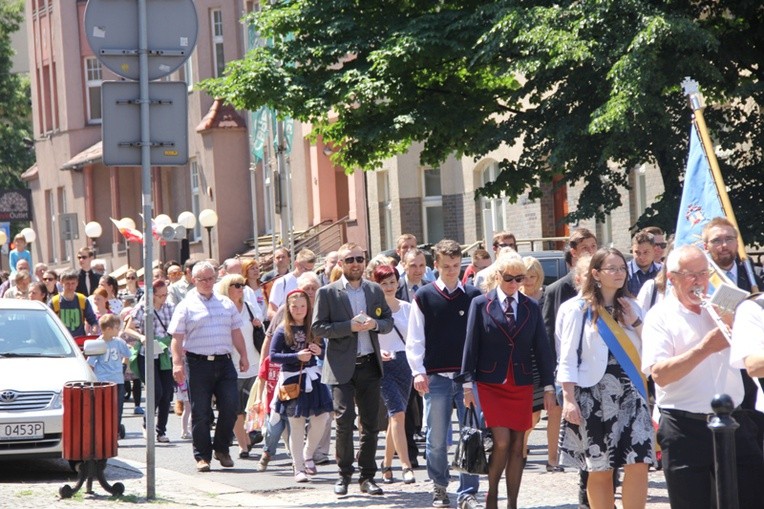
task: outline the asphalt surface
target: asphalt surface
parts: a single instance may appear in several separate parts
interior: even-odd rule
[[[337,477],[336,464],[318,466],[319,472],[309,483],[299,484],[294,482],[289,458],[282,446],[264,474],[256,470],[261,446],[256,446],[249,460],[238,459],[238,446],[230,447],[236,466],[225,470],[213,459],[211,473],[196,473],[190,440],[180,440],[180,417],[171,414],[168,435],[173,442],[156,446],[155,492],[157,499],[150,502],[165,507],[201,507],[314,508],[325,507],[348,508],[409,508],[430,507],[432,484],[427,478],[426,469],[421,467],[415,471],[417,482],[408,486],[400,482],[400,465],[396,459],[393,464],[397,483],[383,484],[376,479],[386,492],[383,496],[374,497],[359,493],[358,484],[352,484],[346,497],[335,497],[332,488]],[[119,442],[119,456],[109,460],[105,475],[108,483],[121,482],[126,487],[123,497],[112,497],[95,481],[92,494],[86,494],[84,489],[70,499],[60,499],[59,488],[65,484],[75,485],[77,478],[64,460],[32,460],[0,462],[0,508],[107,507],[128,503],[147,504],[146,449],[141,430],[142,417],[133,414],[133,403],[126,403],[123,421],[127,429],[127,437]],[[576,509],[578,473],[546,473],[545,421],[541,421],[530,440],[530,454],[520,492],[520,507],[546,509],[557,508]],[[663,473],[651,471],[650,477],[648,508],[669,509]],[[456,507],[457,478],[453,475],[449,489],[452,507]],[[500,507],[504,504],[506,493],[502,481],[500,492]],[[487,481],[482,477],[480,499],[484,496]],[[383,438],[381,434],[378,458],[382,456]]]

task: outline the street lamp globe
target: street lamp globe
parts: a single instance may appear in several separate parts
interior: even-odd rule
[[[85,232],[86,236],[90,238],[95,239],[99,238],[102,234],[102,226],[96,221],[91,221],[85,225]]]
[[[162,228],[172,223],[172,220],[168,215],[164,214],[160,214],[155,217],[154,221],[157,228]]]
[[[133,219],[129,217],[124,217],[119,221],[124,228],[135,229],[136,229],[136,225]]]
[[[188,230],[192,230],[196,225],[197,221],[195,215],[191,212],[187,211],[183,211],[178,215],[177,222],[182,225]]]
[[[20,231],[20,232],[25,238],[27,242],[27,243],[31,243],[35,241],[36,239],[36,234],[32,228],[25,228]]]
[[[211,209],[205,209],[200,212],[199,217],[199,221],[201,225],[205,228],[212,228],[216,226],[218,221],[218,217],[215,211]]]

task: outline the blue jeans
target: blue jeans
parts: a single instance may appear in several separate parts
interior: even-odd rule
[[[266,426],[263,451],[270,456],[274,456],[276,452],[279,442],[284,430],[288,428],[288,420],[286,415],[282,415],[276,424],[271,424],[270,417],[266,418]]]
[[[456,406],[460,426],[464,419],[466,409],[464,405],[462,385],[446,377],[438,375],[429,375],[428,379],[429,383],[429,392],[424,395],[425,400],[428,405],[426,446],[427,468],[429,478],[438,486],[446,487],[449,482],[448,434],[451,427],[452,408]],[[459,473],[458,501],[470,494],[476,496],[479,486],[479,475]],[[482,421],[481,412],[477,398],[477,391],[473,391],[477,406],[477,414]]]
[[[239,398],[237,386],[237,372],[230,357],[219,356],[212,361],[189,353],[186,357],[189,398],[191,407],[193,453],[196,460],[211,461],[213,450],[220,453],[228,454],[233,436],[233,430],[239,406]],[[219,417],[215,428],[214,441],[210,437],[212,408],[211,403],[214,394]]]

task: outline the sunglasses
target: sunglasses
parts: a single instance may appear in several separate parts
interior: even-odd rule
[[[502,274],[501,278],[502,276],[503,281],[509,283],[515,281],[518,283],[522,283],[524,280],[526,276],[524,275],[516,275]]]
[[[229,286],[239,289],[245,288],[244,287],[247,285],[244,283],[233,283]]]
[[[358,263],[364,263],[365,261],[365,257],[363,256],[352,256],[344,258],[343,262],[347,264]]]
[[[79,255],[78,254],[77,259],[81,260],[90,258],[90,256]]]
[[[126,277],[127,280],[135,280],[138,278],[134,276],[131,277]]]
[[[504,243],[500,243],[499,242],[498,247],[502,248],[505,247],[510,247],[514,249],[516,249],[516,245],[514,244]]]
[[[662,249],[665,249],[667,247],[668,243],[666,242],[660,242],[655,244],[658,247]]]
[[[54,278],[45,278],[44,276],[43,281],[56,281],[56,279]]]

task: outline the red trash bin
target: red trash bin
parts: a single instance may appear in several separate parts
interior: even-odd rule
[[[101,460],[117,456],[117,384],[110,382],[70,382],[65,384],[63,394],[63,431],[62,442],[64,459],[72,461]]]

